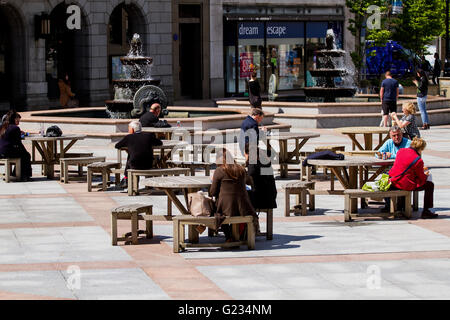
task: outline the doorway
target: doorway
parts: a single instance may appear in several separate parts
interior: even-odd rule
[[[11,82],[10,80],[12,76],[10,68],[11,64],[10,60],[11,58],[10,47],[11,49],[10,40],[10,33],[9,26],[6,20],[2,15],[0,10],[0,103],[9,103],[12,97],[11,94]]]
[[[81,30],[68,30],[66,22],[69,15],[66,12],[67,4],[61,3],[54,8],[50,15],[51,34],[46,40],[46,79],[48,86],[48,98],[53,99],[58,99],[60,95],[58,84],[58,80],[64,78],[65,74],[68,74],[72,92],[76,93],[76,97],[80,102],[80,104],[88,104],[90,99],[89,72],[89,57],[88,36],[89,35],[83,13],[81,21]]]
[[[201,4],[179,4],[179,11],[179,64],[180,94],[182,98],[201,99],[203,98],[203,79],[202,50],[202,8]]]

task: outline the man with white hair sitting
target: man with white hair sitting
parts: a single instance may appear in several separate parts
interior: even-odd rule
[[[126,148],[128,153],[127,161],[125,169],[125,176],[121,183],[121,187],[125,188],[128,186],[127,173],[127,169],[138,169],[142,170],[151,169],[153,165],[153,146],[157,146],[162,145],[162,141],[156,138],[153,133],[146,132],[142,132],[142,127],[140,121],[132,121],[129,125],[128,129],[130,134],[126,136],[115,145],[115,148],[119,149]]]

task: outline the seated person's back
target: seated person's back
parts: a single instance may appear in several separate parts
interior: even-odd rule
[[[126,136],[114,146],[118,149],[127,148],[128,154],[127,164],[127,168],[136,169],[151,169],[153,166],[153,150],[152,146],[162,145],[162,141],[156,138],[154,134],[146,132],[142,132],[139,122],[133,121],[130,125],[130,127],[135,126],[134,132]]]

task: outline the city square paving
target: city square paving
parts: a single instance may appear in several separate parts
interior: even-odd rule
[[[130,197],[123,191],[87,192],[86,181],[75,181],[65,184],[43,178],[39,166],[33,166],[33,182],[0,183],[0,299],[287,299],[450,299],[450,125],[421,131],[428,144],[423,156],[425,163],[431,170],[435,187],[435,212],[439,214],[439,220],[419,220],[420,212],[414,212],[412,220],[396,219],[375,219],[344,223],[343,212],[344,202],[341,196],[316,196],[316,211],[305,216],[284,217],[284,201],[283,184],[298,179],[298,172],[291,171],[288,179],[276,178],[278,207],[274,212],[274,237],[271,242],[257,236],[256,250],[237,249],[227,250],[213,248],[187,251],[178,254],[172,253],[172,226],[170,222],[154,222],[154,239],[141,239],[139,245],[127,245],[111,246],[110,229],[110,210],[117,206],[132,203],[152,204],[154,214],[163,214],[167,209],[166,197],[160,193]],[[291,131],[313,131],[321,134],[320,138],[311,139],[304,147],[306,151],[319,145],[342,144],[351,149],[350,140],[330,129],[292,129]],[[74,152],[93,152],[99,156],[106,156],[108,161],[115,161],[116,153],[112,144],[103,144],[87,138],[74,146]],[[119,221],[119,234],[130,231],[130,221]],[[260,215],[261,230],[265,230],[265,214]],[[201,242],[207,240],[206,231],[200,238]],[[317,183],[318,188],[326,186],[324,181]],[[421,209],[423,194],[418,198]],[[173,214],[180,214],[174,206]]]

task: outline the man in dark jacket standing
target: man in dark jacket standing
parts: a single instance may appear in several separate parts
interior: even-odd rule
[[[149,112],[143,113],[145,114],[141,116],[139,120],[143,128],[144,127],[154,127],[155,125],[159,120],[159,116],[161,112],[161,105],[158,103],[153,103],[150,108]]]
[[[128,153],[127,161],[125,169],[124,178],[121,182],[121,187],[125,188],[128,186],[127,179],[127,169],[139,169],[144,170],[153,168],[153,146],[157,146],[162,145],[162,141],[156,138],[154,133],[142,132],[142,127],[140,122],[136,121],[132,121],[129,125],[129,134],[116,144],[114,148],[119,149],[126,148]]]
[[[241,152],[244,153],[247,162],[256,163],[256,156],[258,152],[259,134],[259,129],[258,125],[263,121],[264,115],[263,111],[257,108],[253,108],[250,115],[245,118],[241,126],[240,138],[239,143]],[[250,154],[253,159],[250,159]]]
[[[243,122],[241,126],[240,146],[245,156],[248,170],[248,175],[252,178],[253,184],[253,188],[249,195],[253,206],[258,212],[258,209],[272,209],[277,207],[276,200],[277,192],[272,168],[269,159],[261,159],[261,155],[258,148],[259,138],[259,130],[258,125],[263,121],[264,114],[260,108],[253,108],[251,113]]]

